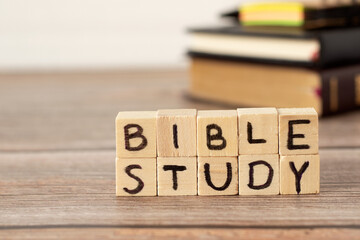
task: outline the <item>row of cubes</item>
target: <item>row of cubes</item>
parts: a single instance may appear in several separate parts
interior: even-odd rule
[[[276,154],[270,154],[266,155],[241,155],[238,157],[169,157],[147,158],[129,158],[125,159],[117,158],[116,163],[116,196],[150,196],[199,195],[267,195],[290,194],[314,194],[319,193],[320,175],[320,166],[319,155],[294,155],[280,156]]]
[[[305,154],[318,154],[318,116],[315,110],[311,108],[295,108],[287,109],[265,108],[243,108],[235,110],[203,111],[198,111],[194,109],[179,109],[136,112],[120,112],[116,119],[116,154],[118,158],[147,157],[181,157],[204,156],[234,156],[252,154],[278,154],[282,155]]]
[[[207,111],[198,111],[194,109],[179,109],[144,112],[120,112],[116,119],[116,195],[121,196],[140,196],[199,195],[246,195],[307,194],[319,192],[320,176],[320,161],[318,153],[318,117],[316,111],[310,108],[277,109],[273,108],[244,108],[235,110]]]

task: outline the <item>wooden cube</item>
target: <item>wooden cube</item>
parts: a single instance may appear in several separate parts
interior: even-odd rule
[[[318,154],[318,115],[316,111],[312,108],[278,108],[279,120],[279,151],[280,155],[291,155],[298,154],[302,155],[307,154]]]
[[[198,195],[238,195],[238,162],[237,157],[198,157]]]
[[[238,116],[239,142],[239,155],[258,154],[278,154],[278,114],[276,108],[237,108]]]
[[[265,155],[239,155],[239,195],[278,195],[280,191],[279,183],[280,179],[279,174],[279,156],[276,154],[269,154]]]
[[[236,110],[222,110],[218,111],[198,111],[197,124],[197,152],[198,156],[238,156],[238,141],[237,118],[237,114]]]
[[[116,156],[119,158],[133,158],[156,157],[156,111],[142,111],[138,112],[119,112],[116,118]]]
[[[156,196],[157,193],[156,188],[156,158],[116,158],[116,196]]]
[[[314,155],[303,155],[281,156],[280,159],[280,194],[314,194],[319,193],[320,185],[320,159],[318,154]]]
[[[158,157],[157,159],[158,193],[159,196],[188,195],[197,195],[197,157]]]
[[[170,110],[159,110],[157,113],[157,148],[158,156],[163,157],[167,157],[192,156],[196,156],[196,119],[197,111],[194,109],[174,109]]]

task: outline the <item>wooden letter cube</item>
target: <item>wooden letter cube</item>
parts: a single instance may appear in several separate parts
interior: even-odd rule
[[[318,154],[318,116],[316,111],[312,108],[278,108],[279,120],[279,151],[280,155],[291,155],[298,154],[302,155],[307,154]]]
[[[276,108],[241,108],[237,110],[238,114],[239,142],[239,155],[258,154],[278,154],[278,114]]]
[[[238,162],[237,157],[198,157],[198,195],[238,195]]]
[[[237,114],[236,110],[223,110],[219,111],[198,111],[197,124],[197,150],[198,156],[238,156],[238,141],[237,118]]]
[[[303,155],[281,156],[280,159],[280,194],[312,194],[319,193],[320,185],[320,159],[318,154],[314,155]]]
[[[161,196],[184,195],[197,195],[197,161],[196,157],[170,157],[164,158],[159,156],[157,159],[158,183],[158,195]]]
[[[116,156],[119,158],[133,158],[156,157],[156,111],[144,111],[140,112],[119,112],[116,118]]]
[[[158,156],[163,157],[174,157],[185,156],[196,156],[196,117],[197,111],[194,109],[176,109],[172,110],[159,110],[157,114],[157,146]]]
[[[156,158],[116,158],[116,196],[156,196]]]
[[[270,154],[266,155],[239,155],[239,195],[278,195],[280,191],[279,183],[280,179],[279,174],[279,156],[276,154]]]

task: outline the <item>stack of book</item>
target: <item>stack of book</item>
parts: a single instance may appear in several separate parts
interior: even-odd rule
[[[228,18],[236,18],[240,24],[236,24],[225,27],[203,28],[195,28],[190,30],[191,39],[188,53],[191,58],[191,78],[190,93],[193,97],[227,103],[234,105],[260,107],[314,107],[320,115],[324,115],[351,110],[360,106],[360,45],[359,8],[354,1],[330,1],[327,6],[325,1],[316,0],[312,1],[275,3],[270,2],[245,4],[238,11],[223,15]]]

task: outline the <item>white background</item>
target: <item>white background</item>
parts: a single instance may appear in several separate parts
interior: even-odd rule
[[[185,51],[187,42],[186,29],[191,26],[204,26],[219,23],[219,14],[225,11],[235,9],[239,4],[239,0],[180,0],[176,1],[168,0],[12,0],[0,0],[0,71],[56,70],[130,68],[182,67],[186,65]]]

